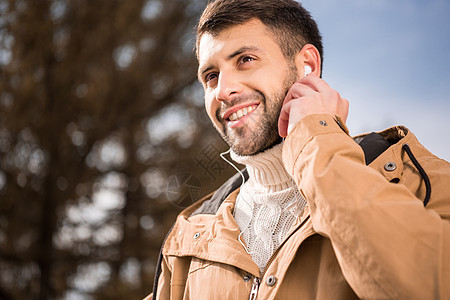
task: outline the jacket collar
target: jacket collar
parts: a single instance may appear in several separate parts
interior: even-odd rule
[[[365,154],[366,160],[366,164],[379,170],[390,180],[394,178],[398,178],[401,173],[403,168],[401,163],[396,163],[397,168],[391,172],[385,169],[386,164],[396,161],[401,162],[401,157],[396,153],[400,153],[403,143],[410,143],[414,145],[419,145],[415,137],[406,127],[400,126],[395,126],[383,131],[355,136],[354,139],[362,148]],[[229,179],[217,190],[213,194],[208,196],[209,200],[203,201],[192,213],[192,215],[205,214],[215,214],[224,200],[243,183],[241,176],[237,173]],[[246,180],[248,180],[248,174],[245,168],[242,172]],[[402,144],[398,143],[402,139]],[[424,149],[422,146],[420,150]]]
[[[232,177],[213,193],[183,211],[179,216],[171,232],[164,249],[164,254],[182,256],[195,256],[210,261],[215,261],[235,265],[257,276],[259,269],[248,254],[238,240],[239,230],[232,214],[236,197],[243,180],[239,173]],[[403,144],[408,143],[415,153],[419,154],[426,150],[417,140],[413,134],[406,128],[401,126],[396,126],[380,132],[356,136],[354,140],[363,148],[369,166],[379,171],[390,181],[395,181],[400,178],[403,171],[403,165],[409,158],[401,151]],[[246,181],[248,178],[248,174],[244,168],[243,173]]]
[[[209,262],[217,262],[235,266],[259,277],[259,269],[238,239],[240,231],[236,222],[232,214],[239,189],[236,189],[224,199],[215,214],[192,214],[196,211],[207,201],[200,200],[198,204],[190,207],[180,213],[173,227],[166,240],[163,250],[163,255],[188,256],[196,257]]]
[[[210,199],[205,201],[201,201],[201,205],[192,212],[191,216],[201,214],[216,214],[219,208],[222,203],[231,193],[237,189],[243,184],[241,174],[237,173],[227,180],[220,188],[216,190],[213,194],[206,197],[204,199]],[[247,181],[249,177],[247,170],[245,168],[241,171],[244,176],[245,181]]]

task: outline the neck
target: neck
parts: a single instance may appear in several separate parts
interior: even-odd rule
[[[276,192],[284,190],[293,186],[291,177],[285,169],[282,162],[282,147],[283,143],[280,143],[271,148],[252,156],[241,156],[232,151],[231,152],[231,158],[238,163],[246,165],[249,176],[249,183],[253,184],[256,190],[263,192]]]

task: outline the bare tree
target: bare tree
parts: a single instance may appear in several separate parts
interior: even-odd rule
[[[0,0],[0,298],[29,299],[78,298],[119,299],[140,298],[151,290],[155,261],[163,238],[178,211],[215,186],[233,171],[215,158],[224,146],[212,129],[202,108],[202,96],[195,79],[196,61],[193,55],[194,27],[205,1],[188,0],[87,1],[52,0],[46,1]]]

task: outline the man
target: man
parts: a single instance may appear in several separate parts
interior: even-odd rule
[[[450,165],[427,151],[405,127],[394,127],[382,132],[351,138],[345,126],[349,103],[320,78],[323,60],[321,38],[316,25],[306,10],[293,0],[218,0],[207,5],[199,22],[197,33],[198,76],[204,88],[206,110],[212,122],[231,148],[231,158],[246,165],[244,184],[239,173],[215,192],[181,212],[165,241],[157,270],[152,299],[450,299]]]

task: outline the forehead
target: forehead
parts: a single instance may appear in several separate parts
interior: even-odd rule
[[[216,35],[205,33],[201,36],[199,44],[198,52],[199,68],[210,63],[211,60],[222,58],[227,56],[238,49],[244,47],[253,48],[257,48],[263,51],[271,52],[276,51],[281,51],[277,43],[271,30],[258,19],[253,19],[243,24],[235,25],[225,29]]]

